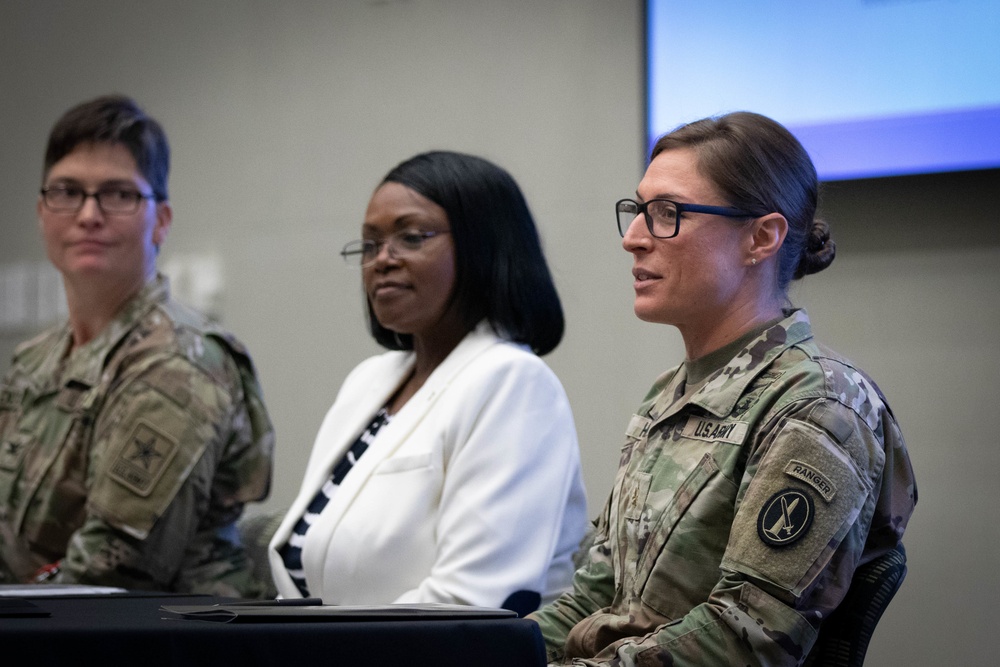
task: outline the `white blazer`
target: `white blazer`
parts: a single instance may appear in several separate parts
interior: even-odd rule
[[[308,532],[301,554],[309,592],[331,605],[437,602],[497,607],[515,590],[540,592],[544,604],[569,588],[573,573],[572,558],[586,527],[586,506],[575,428],[567,397],[559,381],[542,360],[522,346],[501,339],[484,323],[468,334],[375,438]],[[271,541],[268,557],[280,596],[301,598],[278,553],[312,498],[329,477],[332,468],[406,378],[414,362],[413,353],[391,352],[367,359],[350,372],[320,428],[299,494]]]

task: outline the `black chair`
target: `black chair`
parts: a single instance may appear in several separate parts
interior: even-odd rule
[[[271,538],[277,530],[284,516],[284,512],[244,515],[237,521],[237,527],[243,544],[252,563],[252,573],[255,579],[263,586],[263,598],[273,598],[278,594],[272,579],[268,554],[268,547]]]
[[[819,638],[802,667],[862,667],[872,634],[879,620],[904,579],[906,572],[906,555],[903,545],[899,544],[896,548],[857,569],[847,594],[842,602],[821,625]]]
[[[541,598],[538,592],[527,590],[520,590],[513,593],[505,599],[500,608],[513,611],[521,618],[538,609],[540,604]]]

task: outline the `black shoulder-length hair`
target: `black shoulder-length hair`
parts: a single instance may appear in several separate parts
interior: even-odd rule
[[[433,151],[414,156],[393,168],[379,184],[394,182],[408,187],[442,207],[446,211],[455,250],[456,284],[452,299],[469,330],[484,318],[501,337],[527,345],[538,355],[548,354],[560,343],[564,330],[564,318],[561,304],[543,253],[535,223],[520,188],[510,174],[493,163],[475,156],[447,151]],[[395,350],[412,350],[412,336],[396,333],[381,326],[368,302],[369,323],[375,340],[384,347]]]

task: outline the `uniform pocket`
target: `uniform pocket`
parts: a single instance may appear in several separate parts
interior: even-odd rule
[[[24,461],[31,441],[26,435],[15,432],[2,434],[0,441],[0,500],[5,505],[9,505],[14,498],[14,489],[23,467]]]
[[[726,546],[738,486],[723,475],[713,454],[707,452],[686,477],[662,511],[652,528],[640,561],[637,582],[642,602],[665,618],[676,619],[707,598],[720,576],[719,570],[709,564],[719,563]],[[656,503],[656,492],[650,492],[651,505]]]

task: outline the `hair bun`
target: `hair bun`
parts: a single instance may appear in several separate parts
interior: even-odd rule
[[[834,260],[836,253],[836,244],[830,237],[830,230],[828,224],[820,219],[814,219],[813,223],[805,241],[803,252],[794,276],[796,279],[821,271],[829,266]]]

